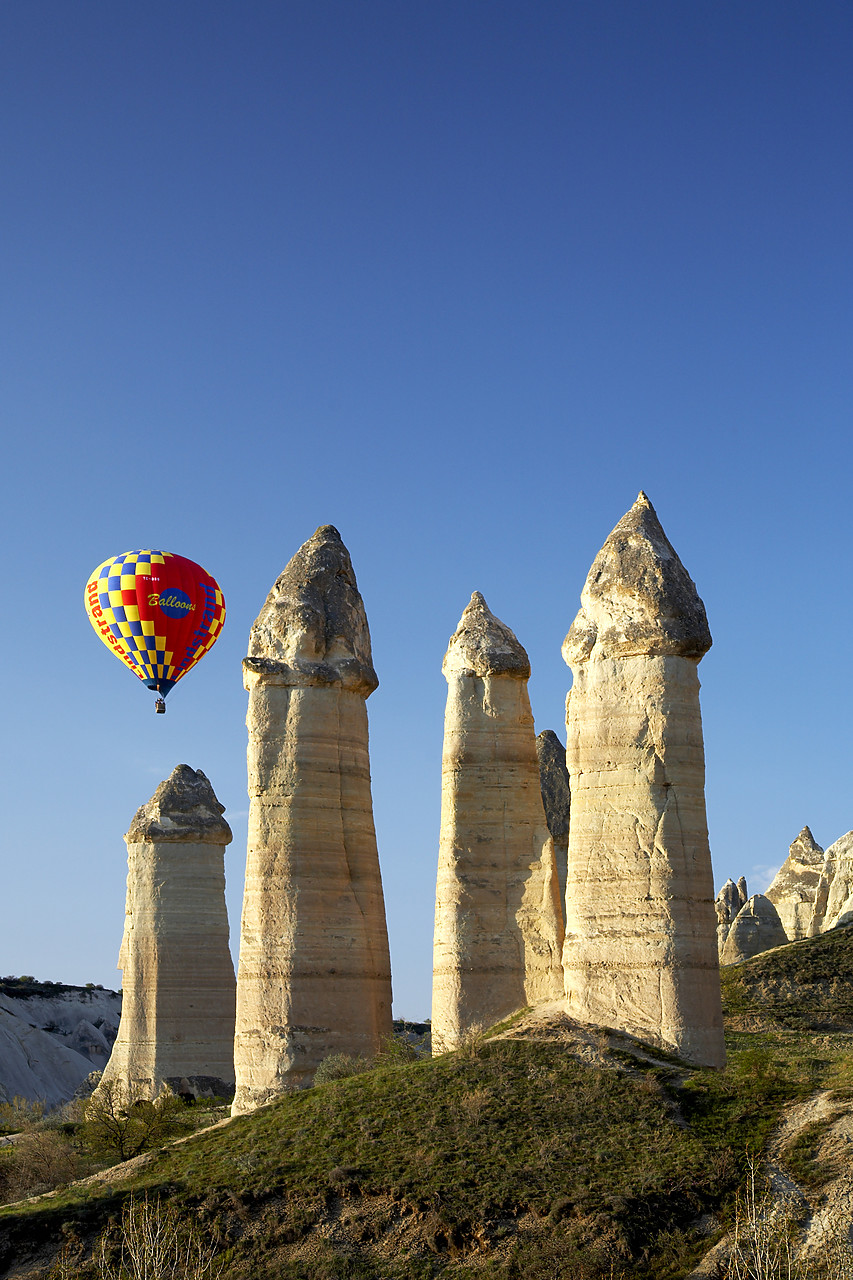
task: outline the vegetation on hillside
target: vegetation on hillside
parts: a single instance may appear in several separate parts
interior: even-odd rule
[[[402,1053],[356,1075],[342,1074],[270,1106],[113,1170],[109,1180],[69,1186],[50,1198],[0,1208],[0,1272],[48,1238],[76,1262],[63,1276],[95,1276],[86,1260],[104,1229],[114,1232],[129,1195],[178,1210],[210,1245],[221,1280],[476,1280],[602,1280],[683,1277],[723,1229],[738,1220],[738,1195],[786,1107],[820,1089],[853,1097],[853,1064],[846,1011],[853,983],[853,930],[780,950],[724,972],[725,1004],[735,1028],[729,1035],[729,1063],[725,1071],[695,1070],[657,1053],[634,1054],[623,1038],[601,1036],[596,1053],[582,1041],[474,1036],[461,1050],[427,1061]],[[793,1175],[820,1191],[819,1124],[786,1150]],[[833,1030],[805,1031],[791,956],[800,954],[807,981],[824,984],[819,1018]]]

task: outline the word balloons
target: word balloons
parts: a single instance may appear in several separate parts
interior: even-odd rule
[[[211,649],[221,631],[225,616],[224,598],[216,580],[192,560],[167,552],[149,550],[124,553],[102,563],[91,575],[85,590],[85,606],[90,622],[108,648],[158,696],[156,710],[164,713],[167,692]]]

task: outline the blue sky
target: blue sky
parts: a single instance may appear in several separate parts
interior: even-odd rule
[[[396,1013],[419,1019],[429,1011],[446,643],[475,588],[530,652],[535,723],[564,735],[563,700],[571,677],[559,654],[592,557],[643,487],[705,601],[715,644],[702,664],[709,825],[716,882],[745,872],[758,889],[806,822],[824,847],[852,826],[849,668],[851,457],[853,10],[847,3],[433,0],[272,2],[7,0],[0,8],[0,308],[5,730],[0,972],[116,986],[126,867],[123,835],[135,810],[179,761],[207,772],[235,829],[227,860],[232,933],[237,940],[245,854],[245,701],[240,667],[250,626],[278,572],[320,523],[335,523],[351,551],[370,620],[380,687],[369,702],[375,810],[391,937]],[[222,583],[229,611],[223,638],[154,718],[150,696],[93,635],[81,606],[86,575],[108,555],[153,546],[200,561]]]

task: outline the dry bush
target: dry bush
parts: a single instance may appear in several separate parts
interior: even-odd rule
[[[173,1204],[146,1195],[141,1199],[131,1198],[124,1206],[120,1222],[102,1235],[95,1249],[94,1263],[99,1280],[215,1280],[222,1272],[222,1264],[217,1262],[215,1245],[201,1226],[181,1214]]]
[[[745,1189],[739,1197],[733,1233],[733,1245],[724,1280],[853,1280],[853,1251],[846,1231],[840,1230],[833,1239],[827,1240],[820,1252],[808,1258],[799,1258],[797,1214],[790,1199],[774,1197],[768,1181],[760,1176],[755,1162],[750,1161]]]
[[[13,1201],[54,1189],[74,1180],[81,1172],[81,1155],[62,1134],[53,1129],[41,1128],[25,1132],[4,1154],[0,1172],[0,1193],[5,1201]]]

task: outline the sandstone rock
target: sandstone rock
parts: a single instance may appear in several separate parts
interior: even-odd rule
[[[564,958],[569,1013],[583,1021],[618,1028],[703,1065],[721,1065],[725,1060],[716,938],[716,920],[704,798],[704,764],[697,664],[712,643],[703,604],[644,493],[610,535],[593,563],[581,596],[582,605],[562,649],[575,678],[567,706],[567,755],[572,797]]]
[[[553,840],[560,893],[561,914],[564,922],[569,828],[570,822],[570,793],[565,748],[554,731],[545,729],[535,738],[540,774],[540,788],[547,824]]]
[[[752,896],[738,914],[732,924],[722,952],[721,963],[727,965],[741,962],[770,949],[787,943],[788,939],[774,904],[765,895],[757,894]]]
[[[824,851],[816,842],[808,826],[805,826],[790,847],[788,857],[766,892],[766,896],[775,906],[787,937],[791,942],[812,936],[818,931],[815,922],[815,907],[825,859]]]
[[[127,833],[128,863],[126,921],[118,968],[123,969],[123,1005],[118,1035],[102,1078],[153,1099],[165,1084],[173,1088],[182,1077],[215,1077],[219,1082],[219,1093],[230,1092],[234,1080],[233,1055],[235,980],[228,942],[229,934],[225,900],[224,847],[233,837],[206,775],[180,764],[157,789],[149,803],[138,810]]]
[[[563,930],[554,850],[542,802],[534,725],[527,690],[530,668],[526,652],[509,629],[490,612],[481,594],[475,591],[449,644],[442,669],[448,683],[442,773],[442,810],[435,921],[432,1026],[434,1048],[451,1049],[476,1025],[491,1025],[525,1005],[558,999],[562,991],[561,953]]]
[[[853,922],[853,830],[842,836],[827,848],[816,895],[813,933],[824,932],[839,925]]]
[[[310,1083],[321,1060],[335,1053],[372,1056],[392,1032],[390,963],[370,785],[366,699],[377,686],[366,615],[348,552],[333,526],[323,526],[299,549],[275,583],[251,631],[243,679],[248,692],[249,839],[239,966],[235,1058],[237,1083],[233,1114],[249,1111],[289,1089]]]
[[[717,933],[718,953],[721,955],[731,924],[746,901],[741,895],[740,887],[729,877],[715,899],[715,906],[717,917]]]
[[[741,906],[745,905],[749,897],[746,878],[742,876],[737,880],[737,887],[740,898]]]

